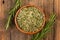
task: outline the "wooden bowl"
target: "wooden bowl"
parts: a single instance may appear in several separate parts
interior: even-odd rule
[[[32,5],[25,5],[27,6],[22,6],[17,12],[15,16],[15,23],[18,30],[24,33],[29,34],[34,34],[42,30],[44,26],[45,22],[45,15],[42,9],[39,7]],[[17,22],[17,16],[22,8],[26,8],[24,7],[34,7],[38,9],[39,11],[40,9],[40,11],[44,16],[43,20],[44,18],[44,20],[42,25],[40,29],[41,30],[39,30],[36,32],[26,32],[20,28]]]

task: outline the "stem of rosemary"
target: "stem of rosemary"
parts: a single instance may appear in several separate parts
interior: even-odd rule
[[[14,16],[18,8],[22,5],[21,0],[16,0],[16,3],[14,7],[9,11],[9,15],[6,25],[6,31],[10,25],[11,21],[11,20]]]
[[[54,23],[56,16],[55,14],[51,14],[50,17],[49,22],[48,20],[45,26],[45,28],[43,28],[43,30],[39,33],[38,33],[31,39],[34,40],[38,40],[42,39],[47,32],[49,32],[51,27]]]

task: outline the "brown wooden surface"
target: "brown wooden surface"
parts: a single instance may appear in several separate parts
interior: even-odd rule
[[[9,30],[7,31],[5,30],[5,26],[8,16],[8,12],[14,5],[15,1],[13,0],[0,0],[0,40],[31,40],[31,36],[33,35],[28,35],[20,32],[20,30],[19,32],[13,24],[12,27],[14,28],[9,28]],[[60,5],[59,2],[60,4],[60,0],[23,0],[23,5],[27,5],[29,3],[33,4],[42,8],[42,10],[43,8],[46,15],[49,15],[47,16],[48,18],[50,13],[54,11],[55,12],[57,16],[56,21],[52,29],[50,30],[52,31],[46,34],[47,35],[44,39],[43,37],[43,40],[60,40],[60,7],[59,9]],[[3,1],[4,1],[4,2],[3,3]]]

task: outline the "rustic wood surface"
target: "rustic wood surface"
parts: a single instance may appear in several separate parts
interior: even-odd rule
[[[10,9],[14,6],[15,2],[14,0],[0,0],[0,40],[31,40],[31,36],[33,35],[29,35],[22,33],[16,29],[18,28],[15,27],[15,25],[13,25],[9,28],[10,29],[6,31],[5,29],[5,25],[8,17],[8,13]],[[48,15],[47,18],[48,16],[49,18],[49,14],[54,11],[55,12],[57,16],[56,21],[52,29],[51,28],[51,32],[50,32],[45,35],[48,35],[41,40],[60,40],[60,7],[59,9],[60,5],[59,2],[60,4],[60,0],[23,0],[23,5],[26,5],[30,3],[40,7],[43,9],[44,9],[45,14]],[[11,29],[11,27],[12,27],[12,28]]]

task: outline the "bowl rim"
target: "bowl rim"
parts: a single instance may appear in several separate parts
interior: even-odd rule
[[[15,21],[16,28],[21,32],[27,34],[33,34],[37,33],[42,30],[45,24],[45,15],[42,8],[39,7],[34,5],[24,5],[26,6],[22,6],[21,9],[20,7],[16,13],[15,18],[14,22]],[[43,20],[44,18],[44,21],[40,29],[41,30],[39,30],[36,32],[26,32],[20,28],[17,22],[17,18],[16,20],[17,16],[22,8],[26,8],[27,7],[34,7],[38,9],[44,16]]]

